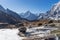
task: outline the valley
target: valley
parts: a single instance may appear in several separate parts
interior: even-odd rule
[[[8,8],[6,10],[1,4],[0,7],[0,40],[60,40],[60,0],[59,2],[53,5],[52,8],[44,13],[38,13],[40,14],[34,13],[30,11],[29,10],[24,13],[21,13],[19,14],[13,11]]]

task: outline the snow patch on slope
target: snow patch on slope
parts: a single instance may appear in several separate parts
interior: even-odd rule
[[[0,29],[0,40],[22,40],[22,38],[18,36],[18,32],[20,32],[16,29]]]

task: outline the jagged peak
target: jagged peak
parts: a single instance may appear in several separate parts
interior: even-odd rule
[[[59,2],[55,3],[52,8],[51,7],[50,14],[54,15],[52,14],[56,11],[57,13],[60,9],[60,0]]]
[[[60,8],[60,0],[59,2],[55,4],[54,12],[59,6]]]
[[[28,13],[32,13],[29,11],[25,12]]]
[[[28,11],[23,14],[26,15],[25,18],[29,17],[31,13],[32,12]]]

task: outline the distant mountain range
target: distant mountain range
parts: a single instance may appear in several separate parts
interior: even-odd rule
[[[24,13],[21,13],[20,15],[21,17],[26,19],[29,20],[34,21],[32,20],[37,20],[38,16],[34,14],[29,11],[28,11]]]
[[[8,9],[4,9],[0,4],[0,22],[5,22],[13,24],[18,23],[20,23],[24,21],[24,20],[28,21],[26,20],[30,21],[39,20],[43,19],[41,20],[45,19],[58,20],[60,20],[60,2],[59,2],[55,4],[54,4],[52,8],[48,11],[45,13],[39,13],[39,15],[37,15],[29,11],[25,12],[26,13],[21,13],[19,14],[7,8]]]
[[[47,19],[56,20],[60,20],[60,0],[58,3],[54,4],[52,8],[48,11],[45,13],[39,13],[39,15],[38,16],[34,14],[29,11],[25,12],[27,13],[22,13],[20,16],[23,18],[25,18],[29,20],[36,20]]]

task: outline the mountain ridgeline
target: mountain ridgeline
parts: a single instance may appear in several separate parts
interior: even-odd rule
[[[52,8],[50,10],[45,13],[39,13],[39,15],[37,15],[29,11],[25,12],[26,13],[21,13],[19,14],[7,8],[8,9],[4,9],[0,4],[0,22],[4,22],[3,23],[5,22],[10,24],[14,24],[21,23],[26,20],[27,21],[33,21],[46,19],[56,20],[60,20],[60,2],[59,2],[55,4],[54,4]]]
[[[21,23],[20,19],[21,21],[21,17],[16,13],[8,9],[4,9],[0,4],[0,22],[6,23],[13,24]]]
[[[50,10],[45,13],[39,13],[39,15],[34,15],[36,14],[29,12],[31,11],[27,11],[26,13],[21,13],[20,15],[21,17],[32,21],[35,20],[41,20],[46,19],[50,20],[48,19],[55,20],[60,20],[60,0],[58,3],[54,4]]]

